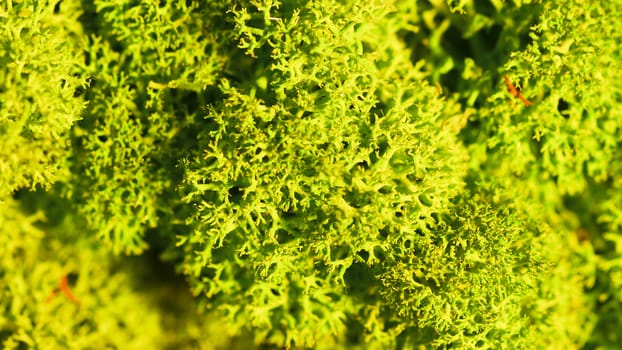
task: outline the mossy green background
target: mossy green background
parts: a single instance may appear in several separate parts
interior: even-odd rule
[[[8,0],[0,4],[0,341],[5,349],[243,349],[254,348],[387,349],[449,348],[472,349],[620,349],[622,257],[622,53],[622,1],[394,1],[359,0],[275,1]],[[79,305],[62,295],[49,298],[65,274]],[[502,77],[507,76],[534,105],[526,106],[508,93]]]

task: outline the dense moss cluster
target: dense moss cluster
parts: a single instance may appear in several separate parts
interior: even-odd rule
[[[622,344],[615,331],[621,323],[622,173],[622,76],[621,1],[589,5],[576,1],[312,1],[8,0],[0,6],[0,340],[4,348],[190,348],[223,349],[258,347],[336,349],[497,348],[615,348]],[[530,102],[515,99],[508,83]]]

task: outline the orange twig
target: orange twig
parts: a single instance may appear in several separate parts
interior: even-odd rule
[[[520,93],[518,91],[511,82],[508,76],[504,76],[505,83],[508,90],[513,97],[518,97]]]
[[[519,92],[519,94],[518,98],[522,101],[525,106],[531,106],[532,104],[532,102],[527,99]]]
[[[63,275],[60,280],[59,287],[60,288],[55,288],[46,299],[46,303],[49,303],[59,292],[59,291],[63,293],[71,302],[77,305],[79,305],[79,301],[77,299],[73,294],[70,289],[68,284],[68,280],[66,275]]]
[[[522,94],[512,83],[507,75],[505,75],[504,78],[506,86],[509,92],[512,96],[517,98],[521,100],[525,106],[531,106],[532,102],[525,98]]]
[[[67,275],[63,275],[61,278],[60,285],[60,289],[71,302],[75,304],[79,304],[79,302],[72,293],[68,285]]]

